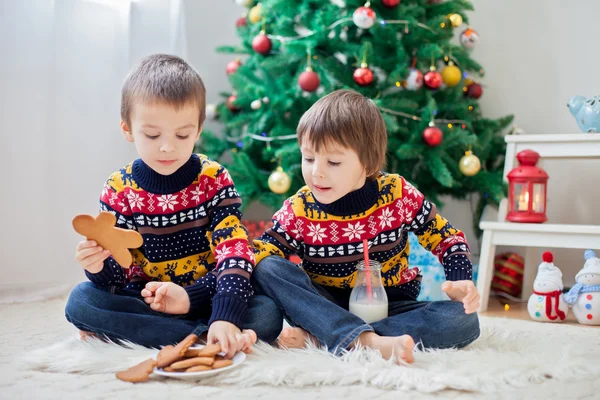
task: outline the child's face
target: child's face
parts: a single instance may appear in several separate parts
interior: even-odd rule
[[[192,103],[184,106],[179,109],[163,103],[140,103],[134,105],[131,114],[131,127],[127,126],[126,122],[122,121],[121,126],[127,141],[134,143],[138,154],[142,160],[156,172],[162,175],[170,175],[174,173],[188,161],[193,151],[195,142],[198,140],[201,130],[199,126],[199,108]]]
[[[325,204],[329,204],[334,202],[349,193],[363,187],[366,180],[366,171],[359,159],[358,154],[353,150],[342,146],[336,143],[331,143],[325,148],[321,148],[319,153],[315,152],[308,140],[304,140],[305,143],[301,146],[302,158],[302,171],[304,180],[318,202]]]

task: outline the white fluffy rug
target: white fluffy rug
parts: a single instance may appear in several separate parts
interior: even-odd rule
[[[238,368],[199,382],[182,382],[154,376],[147,382],[135,385],[116,380],[113,372],[156,354],[146,349],[128,349],[99,342],[80,342],[73,339],[76,330],[63,319],[66,298],[21,304],[0,304],[0,398],[13,399],[144,399],[197,398],[221,399],[365,399],[471,399],[475,398],[512,399],[565,399],[600,398],[600,329],[494,318],[482,318],[482,337],[465,350],[416,354],[417,362],[409,367],[399,367],[383,361],[374,353],[358,352],[336,359],[321,351],[285,352],[262,346]]]
[[[382,359],[377,352],[363,350],[348,353],[339,359],[322,350],[282,351],[263,344],[256,346],[255,351],[241,367],[202,380],[201,385],[246,387],[266,385],[270,386],[307,387],[363,385],[389,390],[415,391],[429,393],[451,389],[463,391],[490,393],[541,384],[550,380],[569,382],[580,382],[583,387],[589,382],[600,379],[600,330],[576,326],[559,326],[532,322],[483,317],[482,322],[482,337],[466,349],[423,352],[416,353],[416,363],[408,367],[395,365]],[[100,374],[113,373],[156,355],[156,351],[133,345],[127,348],[94,340],[84,342],[72,338],[28,353],[24,359],[28,369],[79,374]],[[152,381],[175,386],[179,390],[192,395],[197,383],[175,381],[153,375]]]

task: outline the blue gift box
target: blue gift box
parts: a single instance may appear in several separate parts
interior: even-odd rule
[[[423,277],[421,284],[421,291],[417,300],[424,301],[430,301],[449,300],[446,294],[441,291],[441,285],[446,280],[444,270],[437,258],[430,252],[424,249],[419,243],[417,238],[414,234],[409,232],[409,243],[410,247],[409,264],[409,268],[418,267]],[[477,275],[477,267],[474,263],[473,268],[473,280],[476,281]]]

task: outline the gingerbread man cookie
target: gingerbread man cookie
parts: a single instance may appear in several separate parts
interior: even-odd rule
[[[98,245],[109,251],[115,260],[124,268],[129,268],[132,262],[132,257],[129,248],[139,248],[143,243],[143,239],[139,232],[131,230],[115,227],[116,222],[116,218],[111,212],[101,212],[96,219],[90,215],[79,215],[74,218],[72,222],[75,231],[86,237],[87,239],[96,241]]]

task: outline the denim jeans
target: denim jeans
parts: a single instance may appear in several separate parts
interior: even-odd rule
[[[211,310],[209,305],[199,319],[191,319],[183,315],[171,315],[152,310],[144,301],[137,291],[132,293],[113,286],[107,287],[98,286],[90,282],[82,282],[73,289],[68,300],[65,311],[66,319],[79,329],[95,333],[115,341],[126,340],[147,347],[159,348],[165,345],[177,343],[192,333],[199,335],[209,330],[207,325]],[[259,339],[272,343],[281,332],[283,321],[282,313],[276,304],[266,296],[255,295],[248,302],[248,314],[242,329],[254,329]]]
[[[277,256],[271,256],[264,259],[257,265],[252,277],[257,293],[266,295],[272,298],[282,310],[286,319],[291,325],[303,328],[314,336],[334,354],[339,355],[363,332],[374,332],[382,336],[398,336],[409,334],[421,348],[461,348],[476,340],[479,336],[480,332],[477,314],[466,314],[462,303],[451,301],[426,302],[407,298],[395,288],[386,288],[388,299],[388,318],[369,324],[348,311],[350,290],[331,288],[313,283],[308,275],[294,263]]]

